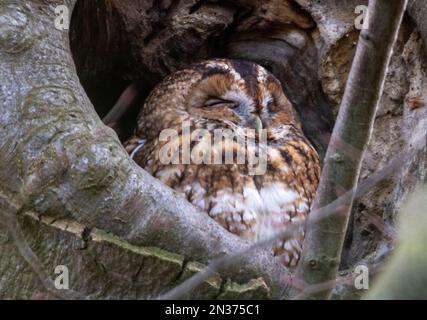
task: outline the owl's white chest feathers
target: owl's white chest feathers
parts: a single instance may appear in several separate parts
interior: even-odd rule
[[[230,231],[241,233],[244,237],[260,240],[272,237],[284,226],[293,222],[300,221],[300,217],[294,215],[296,202],[300,197],[298,193],[288,188],[282,182],[275,182],[267,186],[258,189],[254,186],[248,186],[243,188],[243,193],[236,193],[229,190],[222,190],[215,196],[210,196],[207,202],[214,204],[208,213],[211,217],[215,218],[219,215],[227,215],[226,219],[229,225]],[[308,209],[308,205],[304,203],[300,203],[298,209],[302,211]],[[200,199],[199,203],[204,201]],[[204,209],[202,205],[201,209]]]

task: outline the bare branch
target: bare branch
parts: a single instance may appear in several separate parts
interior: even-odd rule
[[[131,83],[121,95],[114,106],[102,120],[107,125],[111,125],[118,121],[128,110],[132,103],[137,99],[139,92],[136,83]]]

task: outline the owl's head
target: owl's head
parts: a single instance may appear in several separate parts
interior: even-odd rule
[[[235,125],[240,128],[246,129],[265,129],[269,132],[280,132],[288,124],[300,131],[300,121],[290,102],[284,94],[281,84],[269,71],[258,65],[247,61],[223,59],[215,59],[201,62],[171,75],[161,82],[148,98],[143,110],[143,116],[138,123],[141,134],[156,136],[163,129],[177,126],[179,121],[190,120],[206,120],[212,123],[223,123],[228,127]]]
[[[235,60],[211,60],[202,63],[197,66],[203,74],[200,80],[192,86],[187,97],[186,106],[188,113],[194,117],[198,117],[232,123],[244,128],[273,130],[287,124],[299,125],[299,119],[290,102],[285,95],[280,82],[268,71],[259,65],[247,61]]]

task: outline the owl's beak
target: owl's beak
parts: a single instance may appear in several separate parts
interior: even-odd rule
[[[263,127],[263,124],[261,118],[258,116],[254,116],[254,118],[252,122],[252,126],[256,131],[257,135],[258,134],[262,131]]]

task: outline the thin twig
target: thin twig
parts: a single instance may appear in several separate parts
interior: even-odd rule
[[[121,95],[114,106],[102,120],[106,125],[111,125],[115,123],[128,111],[130,107],[137,98],[139,94],[139,91],[136,83],[133,83],[127,87]]]

